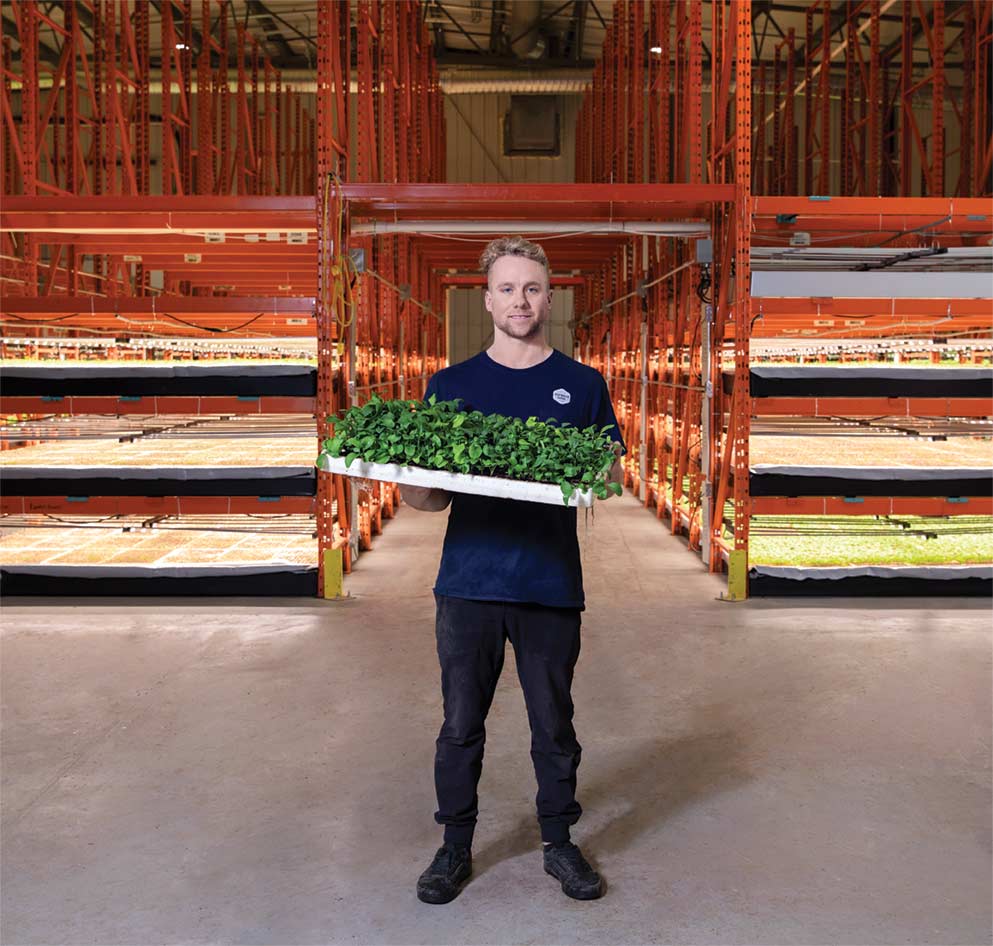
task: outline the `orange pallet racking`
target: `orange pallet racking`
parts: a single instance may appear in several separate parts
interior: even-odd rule
[[[4,42],[0,275],[23,288],[0,305],[4,328],[28,337],[45,332],[214,336],[247,331],[318,338],[317,439],[329,433],[326,417],[372,395],[415,397],[445,358],[445,291],[474,267],[475,248],[438,237],[443,222],[475,220],[498,232],[512,223],[568,221],[576,230],[555,242],[556,277],[574,280],[576,354],[606,374],[630,450],[625,462],[625,483],[715,571],[732,561],[732,597],[745,595],[750,515],[769,507],[749,495],[751,340],[794,337],[973,337],[987,346],[993,322],[985,299],[751,298],[752,246],[924,250],[989,244],[993,119],[985,92],[991,72],[991,0],[960,4],[929,0],[810,3],[800,22],[779,30],[777,5],[738,0],[619,0],[577,124],[575,185],[444,185],[444,124],[438,76],[420,3],[334,0],[317,4],[317,94],[312,118],[304,98],[287,90],[222,0],[205,1],[198,32],[189,0],[163,4],[162,116],[167,139],[156,197],[142,161],[148,142],[147,24],[140,0],[91,0],[46,11],[34,1],[17,4],[17,61],[11,36]],[[396,488],[353,493],[348,480],[321,473],[317,490],[321,564],[335,534],[346,537],[345,569],[396,507]],[[986,415],[976,399],[875,401],[863,398],[842,408],[938,417]],[[763,398],[762,413],[822,414],[823,401]],[[48,79],[37,28],[48,17],[61,31]],[[780,33],[766,52],[753,29],[763,15]],[[94,81],[81,88],[74,77],[89,55],[96,65]],[[116,39],[107,24],[125,24]],[[81,31],[99,26],[91,43]]]

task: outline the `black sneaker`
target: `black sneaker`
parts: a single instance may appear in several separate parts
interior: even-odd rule
[[[603,880],[584,858],[579,848],[570,841],[556,846],[544,846],[544,871],[559,880],[564,893],[571,898],[583,900],[597,899],[603,895],[604,889]]]
[[[417,897],[421,902],[439,904],[450,902],[460,893],[463,885],[470,878],[472,867],[471,848],[446,842],[437,852],[431,864],[420,876],[417,883]]]

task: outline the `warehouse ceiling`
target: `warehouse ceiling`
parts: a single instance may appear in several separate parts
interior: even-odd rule
[[[587,76],[600,56],[607,27],[611,22],[614,0],[424,0],[421,12],[432,36],[434,53],[444,76],[477,69],[529,72],[572,70],[579,76]],[[230,0],[235,22],[243,23],[249,34],[259,40],[272,64],[283,71],[315,70],[318,0]],[[812,42],[806,42],[806,15],[812,4],[807,1],[752,0],[755,60],[773,61],[777,45],[794,29],[797,49],[819,44],[823,25],[821,13],[815,18]],[[884,61],[899,55],[901,49],[903,0],[881,0],[880,38]],[[151,0],[151,43],[154,68],[161,58],[159,19],[164,0]],[[59,42],[52,27],[41,29],[41,57],[57,64]],[[830,32],[841,31],[850,0],[833,0],[830,17]],[[204,0],[193,0],[194,54],[199,48]],[[926,40],[915,20],[915,60],[927,61]],[[709,67],[711,41],[708,15],[703,16],[704,66]],[[61,22],[61,2],[42,0],[42,7],[54,23]],[[3,13],[4,31],[17,50],[16,32],[9,11]],[[85,31],[92,31],[92,15],[82,2],[77,7]],[[351,0],[353,23],[358,16],[358,0]],[[216,0],[210,0],[212,10],[216,10]],[[947,43],[952,50],[962,44]]]

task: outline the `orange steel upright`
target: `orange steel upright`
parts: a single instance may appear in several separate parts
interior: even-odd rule
[[[784,7],[792,22],[753,63],[752,4],[747,0],[617,0],[577,121],[574,184],[445,185],[445,129],[439,80],[421,4],[411,0],[322,0],[317,5],[317,100],[287,85],[227,0],[172,0],[161,5],[162,92],[149,81],[149,20],[146,0],[21,1],[5,16],[0,89],[0,278],[0,323],[8,337],[264,335],[318,337],[317,435],[327,436],[326,417],[372,396],[420,398],[428,377],[445,363],[445,292],[474,270],[479,245],[395,229],[411,221],[452,220],[557,220],[576,224],[555,243],[556,279],[574,285],[575,356],[603,371],[630,451],[623,461],[625,485],[714,571],[747,560],[751,516],[748,455],[751,415],[815,416],[824,406],[750,396],[751,343],[757,338],[974,338],[982,353],[993,329],[987,299],[751,298],[750,272],[760,250],[798,246],[921,253],[989,245],[993,180],[993,115],[990,104],[992,0],[818,0]],[[317,502],[319,548],[341,545],[347,570],[397,507],[398,490],[389,484],[353,494],[348,479],[321,474]],[[976,413],[976,404],[906,398],[900,408],[927,417]],[[161,114],[163,149],[159,165],[147,161],[154,112]],[[603,221],[624,225],[624,232],[586,232]],[[846,405],[854,414],[880,406],[866,400]],[[4,403],[14,413],[33,413],[29,405]],[[257,240],[271,230],[285,239]]]
[[[752,246],[767,248],[806,247],[863,254],[857,268],[892,273],[894,298],[808,297],[747,299],[737,328],[748,322],[753,338],[796,339],[827,346],[837,339],[926,341],[932,362],[940,360],[939,340],[975,340],[979,363],[993,333],[993,314],[989,298],[904,298],[899,291],[899,262],[922,261],[954,249],[988,247],[993,236],[990,160],[993,137],[989,101],[992,4],[987,0],[961,4],[932,0],[906,0],[897,4],[867,0],[842,4],[818,0],[806,9],[806,34],[798,48],[804,64],[804,81],[769,99],[763,87],[754,98],[753,140],[761,148],[767,140],[764,126],[773,122],[780,130],[775,139],[786,143],[795,132],[786,109],[792,95],[804,95],[803,192],[789,191],[768,168],[755,167],[749,220]],[[753,400],[751,413],[764,417],[868,419],[895,415],[921,423],[991,416],[988,398],[773,397]],[[938,515],[989,514],[988,500],[939,497],[868,497],[857,502],[830,497],[762,497],[748,512],[763,515]],[[900,26],[888,45],[880,41],[884,16]],[[735,546],[740,538],[738,497],[734,499]],[[827,348],[813,348],[815,359],[825,364]],[[761,154],[756,160],[773,164],[774,156]],[[740,384],[736,359],[735,396]]]
[[[314,133],[300,99],[263,55],[260,41],[246,33],[227,0],[204,0],[195,13],[189,0],[173,0],[161,5],[159,46],[163,53],[159,92],[150,65],[152,5],[145,0],[61,0],[52,4],[23,0],[4,7],[0,96],[0,161],[3,195],[0,199],[0,320],[5,340],[101,336],[149,339],[165,336],[314,336],[316,279],[314,232]],[[314,398],[162,397],[129,403],[113,397],[67,398],[58,405],[61,413],[213,415],[217,414],[314,413]],[[251,504],[228,497],[175,497],[177,511],[249,512]],[[21,414],[52,413],[40,398],[3,398],[2,411]],[[266,511],[313,511],[314,499],[284,497],[265,506]],[[156,506],[148,497],[105,497],[108,510]],[[154,113],[162,114],[162,161],[152,163],[151,139]],[[259,240],[263,232],[279,233],[279,241]],[[194,36],[201,52],[194,64]]]
[[[692,396],[682,357],[676,355],[670,365],[660,353],[681,346],[694,281],[685,243],[672,238],[631,238],[606,259],[577,294],[576,348],[580,357],[602,370],[608,380],[629,452],[625,459],[625,482],[661,515],[672,501],[667,495],[667,468],[677,468],[673,458],[681,436],[688,437],[688,426],[665,432],[658,421],[672,399],[676,417],[681,417]],[[577,181],[701,183],[701,3],[615,3],[614,18],[577,126]],[[645,162],[643,136],[646,124],[649,140]],[[607,307],[608,300],[624,298],[620,305]],[[647,102],[638,90],[647,84]],[[614,112],[624,120],[611,120]]]
[[[703,554],[711,571],[721,568],[726,500],[733,500],[733,549],[747,559],[750,512],[748,451],[750,428],[750,333],[749,304],[750,282],[752,102],[750,4],[717,2],[711,4],[714,59],[709,168],[715,180],[734,184],[734,202],[715,206],[712,222],[713,256],[713,300],[708,304],[705,397],[709,405],[706,430],[700,435],[707,440],[705,515],[701,526],[707,533]],[[732,345],[733,389],[727,398],[722,384],[726,341]]]
[[[144,0],[68,0],[47,6],[33,0],[19,0],[4,21],[2,81],[0,88],[0,158],[5,196],[136,198],[131,207],[139,214],[148,195],[210,196],[313,194],[312,130],[307,127],[306,114],[289,115],[295,92],[283,86],[256,39],[246,37],[227,0],[207,0],[200,6],[202,48],[196,67],[193,63],[194,14],[189,0],[161,4],[161,93],[151,94],[149,4]],[[154,250],[176,247],[164,260],[142,253],[140,243],[113,240],[114,227],[85,228],[80,219],[78,232],[68,227],[17,231],[16,226],[0,227],[0,273],[7,291],[3,313],[8,319],[19,297],[96,295],[130,300],[151,293],[149,271],[163,270],[164,295],[188,296],[209,293],[233,273],[229,260],[215,268],[186,260],[185,254],[204,250],[203,241],[178,233],[155,239]],[[152,113],[156,97],[161,119],[162,156],[157,166],[151,164]],[[61,317],[57,331],[71,334],[81,321]],[[230,76],[226,67],[234,37],[238,76]],[[210,254],[232,253],[234,240]],[[54,201],[46,205],[56,212],[71,206]],[[39,330],[23,321],[19,330],[29,334]],[[44,44],[38,39],[41,25],[47,30]],[[271,278],[254,289],[275,287]],[[243,247],[257,258],[260,247]],[[292,166],[294,175],[279,173]]]
[[[967,3],[962,5],[963,25],[961,39],[963,46],[963,100],[960,116],[961,140],[959,181],[956,196],[993,196],[993,104],[988,93],[993,77],[993,3],[987,2]]]
[[[318,132],[319,380],[320,437],[328,435],[324,418],[377,395],[384,398],[421,397],[428,378],[443,362],[443,289],[437,272],[424,258],[424,243],[402,234],[350,234],[351,224],[358,219],[351,189],[361,184],[369,195],[377,195],[383,185],[443,180],[444,130],[438,74],[420,4],[412,0],[390,3],[359,0],[352,25],[347,2],[323,3],[319,9],[321,79],[318,98]],[[321,474],[319,537],[323,565],[323,550],[332,544],[330,502],[335,502],[346,571],[350,571],[355,553],[368,550],[400,502],[396,484],[377,484],[358,490],[348,478]],[[349,40],[354,25],[357,92],[350,115],[347,90],[350,71]],[[330,385],[332,350],[340,354],[341,371],[332,397]],[[349,150],[348,123],[355,122],[354,151]]]
[[[349,175],[349,123],[350,21],[347,3],[322,3],[318,9],[317,33],[316,188],[317,269],[318,277],[316,315],[318,371],[317,402],[317,449],[331,433],[328,417],[348,406],[347,387],[353,368],[352,354],[345,341],[347,329],[354,319],[349,290],[347,216],[340,183]],[[345,572],[350,571],[354,545],[349,541],[351,526],[351,489],[347,477],[317,471],[317,517],[319,576],[318,589],[324,589],[325,552],[335,544],[334,530],[337,524]],[[336,378],[333,368],[335,353],[341,369]]]

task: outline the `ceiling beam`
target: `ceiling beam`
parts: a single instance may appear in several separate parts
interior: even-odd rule
[[[849,0],[841,0],[840,6],[832,9],[829,16],[829,36],[839,33],[846,20],[846,8]],[[814,36],[808,39],[802,48],[798,50],[795,59],[796,65],[803,65],[808,50],[817,48],[823,41],[823,28],[819,26],[815,31]]]
[[[505,45],[504,36],[504,26],[506,19],[506,7],[505,0],[492,0],[490,31],[488,50],[491,55],[502,53]]]
[[[278,60],[269,57],[274,66],[278,68],[290,68],[298,66],[302,60],[309,66],[313,63],[310,57],[297,54],[290,45],[282,31],[276,25],[277,21],[311,46],[316,50],[317,46],[315,42],[278,14],[271,10],[260,0],[248,0],[247,9],[258,18],[260,24],[266,32],[266,39],[275,42],[279,48],[279,56]]]
[[[41,59],[50,64],[57,67],[60,61],[60,53],[55,49],[40,39],[38,41],[38,53]],[[18,38],[19,44],[19,34],[16,22],[7,15],[2,15],[2,21],[5,35],[14,38]]]
[[[572,0],[572,10],[569,16],[569,21],[564,34],[562,46],[562,55],[575,61],[581,58],[584,52],[586,19],[588,10],[588,0]]]
[[[436,0],[434,7],[445,15],[455,26],[458,31],[478,50],[480,54],[486,54],[486,52],[475,39],[438,0]]]
[[[902,49],[902,37],[899,36],[881,51],[881,61],[888,62]],[[911,44],[915,43],[923,32],[922,22],[919,16],[914,16],[912,20],[911,35]],[[954,9],[946,10],[944,18],[946,25],[966,7],[966,2],[961,2]]]

